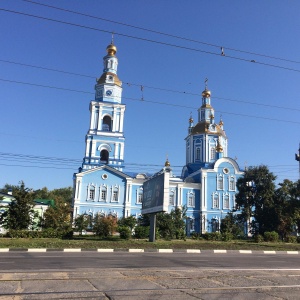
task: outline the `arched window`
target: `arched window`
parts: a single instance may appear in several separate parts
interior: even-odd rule
[[[196,150],[196,160],[200,160],[200,147],[197,147]]]
[[[169,205],[174,205],[174,191],[170,191],[169,196]]]
[[[102,130],[105,131],[111,131],[112,125],[112,121],[110,117],[111,116],[105,116],[103,119],[102,126]]]
[[[213,208],[219,208],[219,196],[217,193],[213,195]]]
[[[213,160],[215,159],[215,149],[216,148],[212,147],[210,153],[210,159]]]
[[[223,205],[224,209],[229,209],[229,195],[225,195],[224,197],[224,201]]]
[[[219,177],[218,175],[217,184],[217,189],[219,190],[223,190],[223,177],[221,174]]]
[[[107,195],[107,189],[104,185],[101,190],[101,196],[100,201],[106,201]]]
[[[142,203],[143,197],[143,188],[141,188],[138,190],[137,197],[137,203]]]
[[[212,219],[211,222],[212,232],[218,232],[219,230],[219,221],[216,219]]]
[[[95,186],[93,184],[89,184],[88,187],[87,196],[87,200],[94,201],[95,197]]]
[[[105,163],[107,164],[108,162],[109,154],[107,150],[106,149],[102,149],[104,150],[101,150],[100,155],[100,159],[101,163]]]
[[[195,196],[193,192],[189,192],[187,196],[188,196],[187,203],[188,206],[190,207],[194,207],[195,205]]]
[[[117,186],[116,185],[113,189],[112,201],[114,202],[118,202],[119,192],[119,190]]]
[[[236,178],[232,177],[230,179],[229,185],[229,189],[233,191],[234,191],[236,187],[235,183],[235,179]]]

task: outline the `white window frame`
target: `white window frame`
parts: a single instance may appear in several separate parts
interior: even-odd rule
[[[215,209],[219,209],[220,207],[220,195],[218,193],[214,193],[212,196],[212,208]]]
[[[188,192],[187,195],[187,207],[195,207],[195,193],[193,192]]]
[[[230,196],[229,194],[225,194],[224,196],[223,203],[223,208],[225,209],[229,209],[230,207]]]

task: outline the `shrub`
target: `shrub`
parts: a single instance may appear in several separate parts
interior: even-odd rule
[[[232,233],[228,232],[226,232],[222,234],[222,240],[225,241],[231,241],[233,238],[234,237]]]
[[[279,236],[277,232],[273,231],[271,232],[265,232],[264,235],[264,240],[267,242],[278,242],[279,238]]]
[[[113,235],[113,234],[116,230],[117,226],[117,219],[111,216],[105,217],[98,215],[93,219],[93,232],[98,236],[101,238],[106,238]]]
[[[258,234],[257,234],[255,235],[254,236],[254,240],[256,243],[260,243],[264,241],[264,237],[262,235]]]
[[[6,233],[6,237],[13,238],[70,238],[74,235],[72,230],[60,230],[49,228],[48,228],[41,231],[21,230],[10,230]]]
[[[131,235],[131,229],[127,226],[118,226],[117,230],[120,234],[120,238],[125,239],[130,239]]]
[[[134,229],[134,234],[135,238],[141,239],[146,238],[150,237],[149,236],[149,234],[150,226],[136,226]]]
[[[191,237],[192,239],[196,240],[200,239],[201,235],[197,232],[192,232]]]
[[[218,232],[214,232],[210,233],[206,233],[203,235],[204,239],[211,241],[218,241],[222,240],[222,237],[220,233]]]
[[[295,236],[286,236],[285,241],[287,243],[297,243],[297,237]]]

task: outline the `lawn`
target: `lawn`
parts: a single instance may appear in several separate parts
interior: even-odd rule
[[[6,238],[0,238],[0,248],[40,248],[57,249],[70,248],[93,249],[103,248],[108,249],[158,249],[190,249],[211,250],[215,249],[232,250],[266,250],[289,251],[300,251],[300,243],[289,244],[291,243],[255,243],[252,241],[240,240],[236,240],[225,242],[187,239],[186,241],[180,240],[173,240],[169,241],[163,240],[158,240],[153,243],[145,239],[136,240],[138,239],[123,240],[118,237],[114,237],[105,240],[96,238],[92,236],[87,236],[79,237],[79,236],[72,239],[39,238],[22,238],[18,239]]]

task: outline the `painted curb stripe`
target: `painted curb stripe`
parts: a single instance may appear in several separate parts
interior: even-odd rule
[[[64,249],[64,252],[81,252],[81,248],[77,249],[79,248],[73,248],[75,249],[71,248],[69,249]]]
[[[276,254],[276,251],[263,251],[264,254]]]
[[[227,253],[227,250],[213,250],[214,253]]]
[[[252,254],[252,250],[239,250],[239,253],[244,254]]]
[[[161,253],[173,253],[173,249],[158,249],[158,252]]]
[[[139,253],[144,252],[144,249],[129,249],[129,252],[135,253]]]
[[[9,252],[10,249],[8,248],[0,248],[0,252]]]
[[[200,253],[202,252],[198,249],[187,249],[186,252],[189,253]]]
[[[114,249],[97,249],[97,252],[114,252]]]
[[[45,252],[48,250],[45,248],[30,248],[29,247],[28,252]]]
[[[287,251],[287,254],[299,254],[299,251]]]

